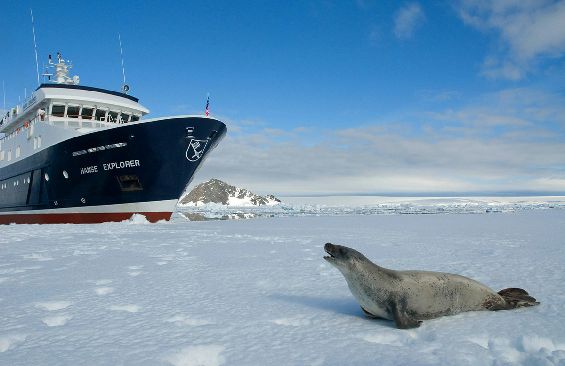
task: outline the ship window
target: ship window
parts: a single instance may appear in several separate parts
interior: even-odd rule
[[[106,112],[108,111],[101,109],[97,109],[95,113],[95,119],[99,121],[105,121],[106,119]]]
[[[135,122],[139,121],[140,117],[136,115],[132,115],[131,118],[131,122]]]
[[[41,148],[42,138],[41,136],[37,136],[37,148]]]
[[[0,161],[3,161],[5,157],[5,153],[4,151],[0,151]]]
[[[16,151],[16,158],[20,157],[21,153],[21,147],[19,146],[17,146]]]
[[[113,111],[109,111],[108,114],[108,122],[117,122],[118,112]]]
[[[142,186],[137,175],[123,175],[117,177],[121,190],[125,192],[128,191],[138,191],[143,190]]]
[[[67,111],[67,116],[71,118],[78,118],[79,116],[80,107],[78,106],[68,106]]]
[[[58,117],[64,117],[65,107],[64,105],[53,105],[52,108],[52,115]]]
[[[10,161],[11,161],[12,157],[12,152],[10,149],[8,152],[8,156],[7,160]]]
[[[128,114],[122,113],[120,116],[120,121],[118,122],[123,123],[127,123],[129,121],[130,115]]]
[[[69,177],[68,172],[65,170],[64,169],[62,173],[65,179],[68,179]]]
[[[86,119],[91,120],[92,118],[93,112],[93,108],[87,107],[83,107],[82,110],[81,115],[82,119]]]
[[[44,175],[44,177],[45,181],[49,181],[49,176],[46,172]]]

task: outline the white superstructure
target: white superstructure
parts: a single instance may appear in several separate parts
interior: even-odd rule
[[[73,66],[58,53],[56,64],[49,55],[49,66],[54,71],[43,75],[49,78],[53,77],[53,83],[41,84],[39,88],[28,98],[22,103],[8,110],[0,120],[0,133],[4,134],[0,139],[0,168],[10,165],[43,149],[66,139],[103,129],[115,127],[120,124],[137,122],[150,111],[140,104],[137,99],[126,94],[97,88],[79,86],[80,80],[78,76],[71,77],[68,72]]]

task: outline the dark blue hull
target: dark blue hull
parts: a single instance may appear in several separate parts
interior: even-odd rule
[[[134,213],[142,213],[151,221],[170,218],[174,205],[209,151],[213,149],[226,132],[226,125],[214,119],[199,117],[179,117],[135,124],[128,124],[75,137],[52,146],[0,170],[0,182],[7,188],[0,190],[0,223],[12,223],[98,222],[124,220]]]

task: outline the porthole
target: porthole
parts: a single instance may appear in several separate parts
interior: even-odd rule
[[[69,176],[66,170],[63,170],[62,175],[63,173],[64,178],[67,179],[69,178]]]
[[[49,176],[46,172],[44,175],[44,177],[45,181],[49,181]]]

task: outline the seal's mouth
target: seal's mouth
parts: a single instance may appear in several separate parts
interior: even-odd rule
[[[323,258],[328,261],[335,260],[336,258],[333,254],[332,252],[334,248],[334,247],[331,243],[327,243],[326,245],[325,243],[324,249],[327,254],[329,254],[328,256],[324,256]]]

